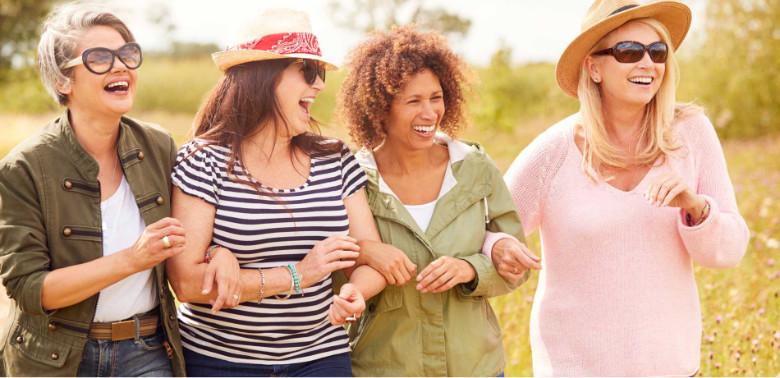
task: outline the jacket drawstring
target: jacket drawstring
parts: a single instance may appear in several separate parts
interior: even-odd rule
[[[487,225],[488,223],[489,225],[490,221],[488,214],[489,214],[488,209],[488,204],[487,197],[483,197],[483,199],[485,210],[485,221]]]

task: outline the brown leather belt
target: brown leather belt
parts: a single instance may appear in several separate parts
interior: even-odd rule
[[[143,337],[152,335],[156,333],[157,328],[159,321],[159,308],[136,317],[122,321],[107,323],[92,323],[88,337],[91,339],[119,341],[121,340],[134,339],[136,336],[136,318],[138,322],[139,337]]]

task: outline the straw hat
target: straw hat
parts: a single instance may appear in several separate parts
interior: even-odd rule
[[[212,58],[222,72],[235,65],[253,61],[289,58],[300,58],[318,60],[325,64],[327,70],[338,70],[337,66],[323,59],[317,38],[312,32],[310,22],[307,14],[299,11],[284,9],[274,9],[263,12],[259,16],[244,21],[240,26],[232,42],[225,51],[213,53]]]
[[[572,41],[566,49],[559,60],[556,69],[556,75],[557,81],[562,90],[571,97],[578,98],[577,91],[581,67],[587,54],[601,38],[630,20],[642,18],[652,18],[662,23],[669,30],[673,50],[677,49],[687,34],[691,23],[691,10],[685,5],[676,1],[660,1],[642,5],[633,0],[596,0],[586,14],[582,22],[582,33]]]

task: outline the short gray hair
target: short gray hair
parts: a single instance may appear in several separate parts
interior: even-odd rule
[[[44,86],[49,94],[62,106],[66,106],[68,101],[67,96],[59,92],[57,86],[70,84],[72,77],[72,68],[60,69],[63,64],[75,57],[80,39],[87,30],[96,26],[106,26],[115,29],[127,43],[136,40],[126,25],[111,11],[96,4],[76,2],[56,7],[47,17],[42,26],[37,55],[37,67]]]

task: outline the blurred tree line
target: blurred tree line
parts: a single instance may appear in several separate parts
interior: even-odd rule
[[[705,108],[722,137],[755,137],[780,131],[780,0],[708,0],[704,32],[697,47],[689,40],[683,47],[680,61],[682,76],[678,97],[682,101],[694,100]],[[508,130],[536,118],[556,119],[577,111],[578,103],[565,95],[556,86],[553,63],[513,65],[511,61],[512,49],[504,44],[493,56],[488,67],[475,67],[481,82],[476,88],[476,98],[472,107],[474,122],[479,128]],[[45,92],[32,65],[40,23],[56,0],[1,0],[0,5],[0,111],[35,112],[57,109]],[[145,65],[136,111],[155,110],[175,112],[194,112],[206,90],[211,87],[219,74],[205,56],[220,49],[216,45],[171,41],[170,48],[163,52],[148,52],[147,57],[156,59],[154,65]],[[354,0],[329,3],[335,23],[362,32],[375,28],[388,28],[393,24],[417,23],[421,29],[435,29],[454,39],[467,34],[471,24],[470,19],[437,7],[424,6],[422,0]],[[335,104],[335,92],[343,75],[329,75],[329,83],[318,106],[331,107]],[[160,10],[149,15],[150,20],[170,29],[170,14]]]
[[[780,130],[780,0],[709,0],[706,11],[705,40],[692,54],[686,54],[681,63],[682,77],[678,99],[694,99],[705,107],[720,135],[724,137],[756,137]],[[688,48],[683,44],[682,49]]]

